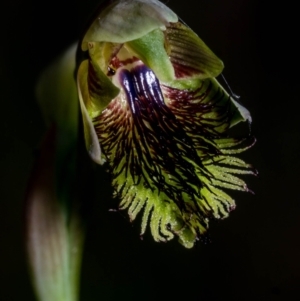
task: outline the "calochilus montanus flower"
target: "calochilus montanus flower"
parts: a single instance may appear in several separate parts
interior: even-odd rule
[[[145,234],[148,224],[155,241],[168,241],[177,235],[181,244],[188,248],[192,247],[197,239],[206,233],[211,219],[221,219],[227,217],[230,211],[235,208],[235,201],[223,190],[249,191],[244,181],[236,175],[255,174],[251,166],[235,156],[249,148],[252,143],[249,137],[242,138],[228,137],[228,129],[242,121],[252,122],[249,112],[229,95],[216,79],[223,69],[223,63],[189,27],[179,20],[177,15],[162,3],[156,0],[114,0],[103,3],[80,42],[77,54],[77,84],[83,121],[86,147],[92,159],[99,164],[106,164],[111,174],[115,197],[120,199],[119,209],[127,209],[130,219],[134,221],[138,214],[142,215],[141,235]]]

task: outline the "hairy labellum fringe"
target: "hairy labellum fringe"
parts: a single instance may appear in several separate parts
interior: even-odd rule
[[[124,69],[118,76],[124,92],[112,101],[99,117],[94,119],[95,128],[105,156],[109,164],[117,197],[121,199],[120,209],[127,209],[131,220],[135,219],[138,213],[143,210],[141,235],[145,232],[148,221],[155,241],[168,241],[177,235],[184,245],[191,247],[198,236],[203,235],[207,230],[210,218],[225,218],[235,206],[235,201],[221,188],[249,191],[244,181],[233,174],[256,174],[243,160],[230,156],[246,149],[235,148],[245,141],[222,137],[229,128],[232,110],[230,100],[218,86],[216,80],[212,79],[203,80],[201,85],[196,91],[183,91],[161,85],[152,70],[142,64],[130,70]]]

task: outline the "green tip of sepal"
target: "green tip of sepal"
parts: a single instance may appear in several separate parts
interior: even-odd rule
[[[212,80],[215,86],[216,86],[221,90],[224,95],[223,99],[230,99],[231,104],[230,107],[230,127],[232,127],[236,125],[241,122],[245,122],[247,121],[252,124],[252,118],[250,113],[248,109],[247,109],[234,99],[234,97],[230,95],[218,81],[218,80],[214,78]]]
[[[252,123],[252,118],[250,112],[243,106],[233,99],[232,98],[232,103],[234,107],[234,112],[233,117],[232,117],[230,126],[232,127],[240,122],[249,121],[247,122]]]

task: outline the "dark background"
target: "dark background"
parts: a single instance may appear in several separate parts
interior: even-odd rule
[[[233,193],[238,207],[227,220],[213,223],[211,227],[212,244],[199,244],[191,250],[184,249],[176,240],[166,244],[154,242],[148,232],[142,242],[139,238],[140,223],[128,223],[126,214],[107,212],[114,204],[109,197],[109,191],[102,191],[100,184],[89,226],[83,262],[81,300],[147,300],[179,297],[184,300],[215,300],[219,299],[242,300],[299,300],[299,282],[300,254],[299,231],[300,224],[299,175],[299,156],[300,146],[299,131],[298,52],[296,48],[296,10],[289,5],[289,1],[266,4],[256,0],[211,0],[187,1],[170,0],[167,4],[195,31],[225,63],[224,74],[234,92],[242,96],[240,101],[252,112],[253,122],[252,130],[259,142],[242,157],[255,165],[260,173],[259,178],[247,177],[250,188],[256,192],[255,196],[244,193]],[[96,0],[74,1],[5,1],[1,9],[0,83],[1,95],[0,141],[0,301],[34,300],[27,273],[22,237],[22,207],[26,186],[33,162],[33,153],[45,130],[44,124],[34,98],[34,87],[40,71],[67,46],[77,39],[86,20],[97,4]]]

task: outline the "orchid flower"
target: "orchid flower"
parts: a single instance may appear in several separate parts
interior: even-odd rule
[[[245,182],[236,175],[255,174],[251,166],[235,156],[249,148],[252,144],[248,137],[241,139],[227,136],[229,129],[240,122],[251,121],[250,113],[229,95],[216,79],[223,69],[223,63],[190,28],[179,20],[177,15],[162,3],[156,0],[110,0],[102,5],[80,42],[77,53],[77,86],[83,122],[86,147],[90,157],[97,163],[107,165],[111,175],[116,198],[120,199],[119,209],[127,209],[131,221],[135,220],[138,214],[142,214],[141,236],[149,224],[154,241],[167,241],[177,236],[181,244],[188,248],[192,247],[197,239],[206,233],[211,219],[221,219],[227,217],[230,211],[235,208],[235,201],[224,189],[249,191]]]

